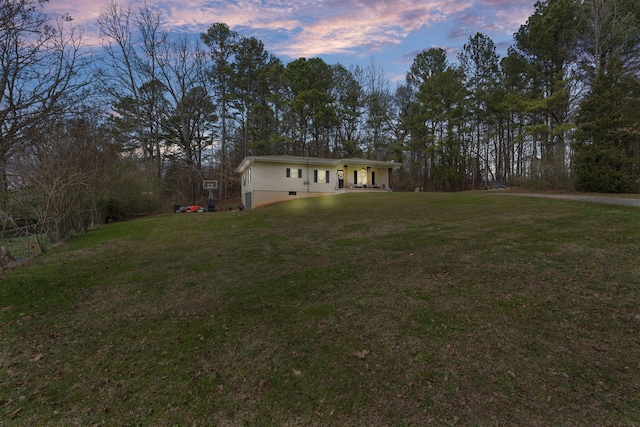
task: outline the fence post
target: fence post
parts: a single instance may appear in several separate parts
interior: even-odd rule
[[[29,230],[28,225],[26,228],[25,226],[26,234],[26,241],[27,255],[27,259],[30,259],[31,257],[30,245],[29,236]]]

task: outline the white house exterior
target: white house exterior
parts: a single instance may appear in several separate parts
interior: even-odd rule
[[[334,159],[288,156],[253,156],[245,158],[235,171],[241,175],[241,202],[246,210],[291,199],[332,195],[350,191],[373,190],[381,191],[390,189],[393,170],[400,167],[398,163],[363,159]]]

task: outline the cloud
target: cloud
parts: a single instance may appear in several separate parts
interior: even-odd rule
[[[451,9],[446,1],[442,3],[410,0],[383,1],[379,0],[341,1],[317,1],[309,11],[316,11],[317,14],[305,15],[306,19],[290,33],[290,39],[276,44],[276,50],[290,57],[311,56],[323,54],[353,53],[359,51],[364,56],[398,44],[411,32],[427,27],[432,23],[441,21],[446,13]]]
[[[425,28],[432,23],[444,20],[447,16],[468,8],[470,3],[458,0],[438,0],[426,2],[422,0],[239,0],[184,0],[178,3],[167,0],[147,0],[148,5],[161,11],[167,27],[180,32],[202,32],[215,22],[224,22],[234,29],[254,33],[274,31],[272,44],[277,52],[294,57],[353,52],[359,49],[370,53],[398,44],[411,32]],[[50,10],[73,10],[74,14],[82,17],[80,23],[95,22],[101,10],[110,0],[85,0],[81,6],[75,0],[59,0]],[[143,1],[133,1],[130,6],[135,9],[143,5]],[[120,0],[121,5],[128,6],[126,0]]]
[[[448,38],[452,40],[469,39],[467,38],[472,37],[479,32],[486,35],[494,33],[503,33],[503,28],[500,24],[496,23],[495,16],[489,17],[485,15],[475,14],[462,14],[457,18],[458,25],[448,33]]]
[[[196,35],[205,31],[214,23],[223,22],[242,35],[257,37],[264,42],[267,49],[276,55],[292,58],[328,55],[346,55],[355,59],[369,58],[373,55],[387,55],[387,63],[403,64],[411,54],[433,46],[442,46],[453,55],[469,37],[479,31],[493,38],[496,44],[503,43],[523,24],[533,11],[533,0],[180,0],[116,0],[121,4],[135,10],[145,4],[160,11],[166,26],[171,31]],[[56,0],[46,4],[46,10],[57,13],[70,12],[74,18],[74,23],[86,26],[91,33],[97,34],[97,17],[111,0]]]
[[[534,11],[533,5],[529,5],[507,10],[498,10],[495,15],[497,19],[504,31],[510,31],[514,33],[519,30],[520,26],[525,24]]]
[[[49,14],[56,15],[70,14],[76,24],[81,25],[93,25],[97,19],[103,6],[102,2],[90,1],[60,0],[55,1],[44,4],[44,11]]]

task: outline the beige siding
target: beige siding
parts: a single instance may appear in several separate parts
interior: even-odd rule
[[[255,173],[255,180],[254,191],[303,191],[307,188],[304,183],[307,180],[306,175],[306,165],[299,164],[275,163],[264,163],[256,162],[253,166]],[[295,170],[297,175],[298,168],[302,170],[302,177],[286,177],[286,169]]]
[[[245,206],[247,206],[247,201],[245,195],[248,193],[252,193],[254,189],[255,176],[254,173],[255,172],[253,166],[244,171],[242,175],[242,184],[241,203]],[[253,200],[252,203],[254,205]]]
[[[322,166],[291,163],[292,164],[280,163],[260,163],[256,162],[253,166],[254,172],[254,191],[297,191],[330,193],[334,192],[337,185],[337,167],[320,165]],[[327,170],[329,171],[329,183],[314,183],[314,172],[316,169],[323,178]],[[286,171],[288,167],[297,174],[298,169],[302,171],[302,177],[286,177]]]
[[[242,202],[246,204],[247,194],[251,193],[251,208],[298,198],[325,196],[341,193],[345,191],[357,191],[353,176],[354,171],[358,171],[359,181],[363,181],[367,188],[389,188],[389,162],[385,167],[376,161],[351,162],[347,159],[339,161],[320,159],[312,160],[308,163],[294,159],[282,159],[287,156],[277,157],[267,159],[251,158],[246,159],[242,166]],[[338,189],[338,170],[344,170],[343,189]],[[292,171],[291,176],[287,177],[287,167]],[[315,170],[318,175],[318,182],[315,182]],[[300,169],[302,176],[297,176]],[[329,179],[326,183],[327,170]]]
[[[252,192],[252,208],[254,208],[268,204],[300,198],[322,196],[334,194],[337,183],[337,169],[332,166],[323,166],[309,165],[302,163],[276,163],[254,162],[252,166],[252,182],[243,188],[243,193]],[[314,172],[316,168],[323,176],[327,175],[325,171],[329,170],[329,183],[314,183]],[[287,177],[286,173],[288,167],[296,177]],[[297,177],[299,169],[302,173],[302,177]]]

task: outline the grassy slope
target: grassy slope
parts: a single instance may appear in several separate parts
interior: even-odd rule
[[[640,287],[640,209],[602,205],[478,194],[389,193],[352,195],[296,201],[247,212],[165,215],[107,226],[70,241],[68,245],[0,277],[0,425],[133,424],[162,425],[359,425],[488,424],[640,424]]]

